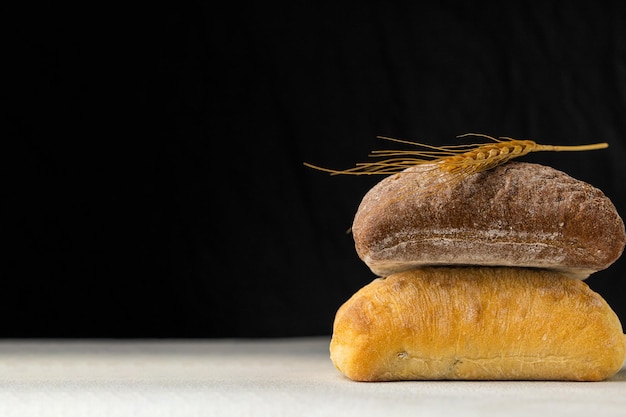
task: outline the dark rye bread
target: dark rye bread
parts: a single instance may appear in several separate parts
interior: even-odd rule
[[[357,254],[376,275],[383,276],[418,267],[432,265],[469,265],[534,267],[558,270],[573,278],[585,279],[592,273],[607,268],[621,256],[626,240],[624,224],[612,202],[599,189],[553,168],[533,163],[510,162],[493,169],[473,175],[460,182],[446,181],[445,175],[438,177],[441,184],[433,184],[433,165],[416,166],[382,180],[365,195],[356,213],[352,228]]]

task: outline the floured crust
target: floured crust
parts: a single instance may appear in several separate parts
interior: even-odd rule
[[[419,380],[558,380],[599,381],[614,375],[623,365],[626,353],[626,340],[619,319],[604,299],[582,282],[552,271],[501,267],[434,267],[408,271],[377,279],[362,288],[340,307],[335,318],[330,348],[331,359],[338,370],[353,380],[362,381]]]
[[[357,254],[376,275],[383,276],[424,265],[473,265],[535,267],[559,270],[573,278],[584,279],[594,272],[607,268],[622,254],[626,240],[624,224],[612,202],[598,189],[550,167],[525,162],[510,162],[491,170],[473,175],[461,182],[444,182],[438,185],[430,182],[433,166],[418,166],[386,178],[372,188],[364,197],[356,213],[352,228]]]

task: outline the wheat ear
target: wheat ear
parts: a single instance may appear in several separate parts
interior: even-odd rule
[[[380,157],[387,158],[378,161],[359,163],[353,168],[342,170],[328,169],[304,162],[305,166],[318,170],[328,172],[334,175],[344,174],[351,175],[387,175],[401,172],[410,167],[422,164],[437,164],[440,170],[451,174],[464,176],[494,168],[514,158],[523,156],[531,152],[544,151],[584,151],[604,149],[609,146],[605,142],[585,145],[563,146],[539,144],[531,140],[520,140],[507,137],[495,138],[484,134],[468,133],[457,137],[473,136],[487,138],[493,142],[486,143],[444,146],[435,146],[380,136],[378,138],[419,147],[415,150],[380,150],[371,152],[370,157]]]

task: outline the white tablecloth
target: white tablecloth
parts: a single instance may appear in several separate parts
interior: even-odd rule
[[[0,416],[151,416],[298,416],[498,416],[560,416],[575,417],[626,416],[626,368],[608,381],[588,383],[564,382],[458,382],[444,381],[373,383],[358,383],[346,379],[331,364],[328,351],[329,337],[316,338],[260,340],[142,341],[0,341]]]

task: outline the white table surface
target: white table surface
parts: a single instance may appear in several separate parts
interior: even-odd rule
[[[575,417],[626,416],[626,368],[608,381],[587,383],[575,382],[508,382],[428,381],[373,383],[361,383],[348,380],[333,367],[328,354],[329,337],[299,339],[167,341],[0,341],[0,416],[292,416],[526,416]]]

